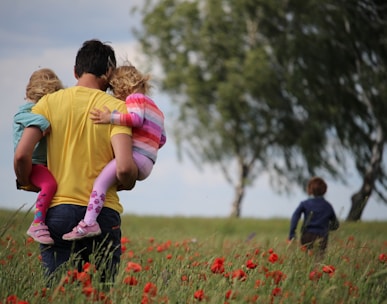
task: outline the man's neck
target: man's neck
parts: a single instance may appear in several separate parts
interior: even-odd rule
[[[97,77],[93,74],[88,73],[84,73],[78,80],[76,86],[80,86],[94,89],[98,89],[103,91],[107,90],[105,89],[106,85],[106,81],[101,78]]]

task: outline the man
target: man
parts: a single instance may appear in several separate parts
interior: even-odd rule
[[[109,281],[114,278],[120,259],[121,220],[119,215],[123,210],[117,195],[117,185],[110,188],[106,196],[105,204],[98,218],[102,233],[96,237],[73,242],[63,240],[62,235],[72,229],[83,218],[87,205],[94,180],[107,163],[115,157],[117,183],[122,190],[129,190],[134,187],[137,175],[137,169],[132,158],[131,128],[107,124],[94,124],[88,115],[92,109],[107,106],[110,110],[127,111],[124,103],[104,92],[109,86],[109,76],[116,66],[115,52],[111,47],[97,40],[89,40],[84,43],[77,53],[74,72],[77,81],[76,85],[45,96],[33,107],[32,112],[43,116],[50,122],[51,132],[47,137],[48,153],[47,151],[48,167],[58,183],[58,188],[47,213],[46,224],[54,241],[54,245],[40,245],[42,260],[50,276],[59,266],[68,261],[77,261],[76,265],[81,269],[83,263],[91,259],[102,272],[102,281]],[[17,180],[23,187],[30,184],[29,177],[31,170],[31,156],[36,143],[43,137],[39,126],[26,128],[15,151],[14,167]]]

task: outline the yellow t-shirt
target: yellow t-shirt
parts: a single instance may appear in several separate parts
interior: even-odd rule
[[[107,163],[115,157],[110,140],[113,135],[122,133],[131,135],[130,127],[107,124],[94,124],[90,118],[90,111],[94,108],[102,109],[106,106],[112,111],[116,108],[119,112],[127,113],[125,103],[100,90],[87,88],[79,86],[73,86],[45,96],[32,108],[32,112],[43,115],[51,123],[51,132],[47,137],[47,159],[48,167],[58,183],[58,188],[50,207],[62,204],[71,204],[87,206],[94,181]],[[104,206],[111,208],[121,213],[123,209],[119,201],[114,185],[107,192]]]

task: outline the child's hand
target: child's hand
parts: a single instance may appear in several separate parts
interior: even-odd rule
[[[90,117],[93,122],[97,124],[106,124],[110,123],[111,116],[111,112],[108,107],[104,106],[104,111],[94,108],[91,112],[90,110],[91,117]]]

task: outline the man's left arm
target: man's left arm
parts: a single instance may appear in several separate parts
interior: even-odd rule
[[[25,186],[30,185],[29,177],[31,172],[32,166],[32,156],[35,146],[40,140],[43,136],[42,131],[37,127],[29,127],[24,129],[23,134],[16,148],[14,156],[14,169],[18,182],[21,186]]]

